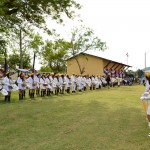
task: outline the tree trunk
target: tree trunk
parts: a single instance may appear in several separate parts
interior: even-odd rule
[[[35,63],[35,59],[36,55],[34,51],[33,63],[32,72],[33,74],[34,72]]]
[[[22,31],[20,27],[19,39],[20,37],[20,67],[19,65],[20,69],[23,69],[23,58],[22,54],[23,56],[22,51]]]
[[[75,57],[74,57],[77,63],[79,68],[80,74],[83,74],[80,63],[79,62],[77,58]]]

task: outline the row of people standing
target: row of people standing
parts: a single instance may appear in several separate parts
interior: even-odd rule
[[[48,96],[52,93],[53,93],[57,95],[59,94],[57,93],[64,94],[65,90],[68,93],[73,92],[71,93],[75,93],[78,90],[80,92],[84,90],[85,91],[87,87],[87,86],[91,89],[89,90],[94,90],[96,87],[97,89],[99,88],[103,85],[101,84],[106,84],[106,79],[99,76],[82,76],[78,75],[78,76],[73,74],[73,75],[69,77],[68,75],[58,75],[56,76],[48,74],[40,74],[34,75],[33,73],[31,74],[27,77],[26,78],[22,72],[17,79],[17,82],[16,80],[19,90],[19,99],[23,99],[25,96],[25,92],[26,88],[29,88],[29,94],[30,98],[34,98],[35,94],[38,95],[40,95],[42,97],[46,95]]]
[[[25,73],[20,73],[15,83],[17,84],[17,87],[13,88],[10,88],[10,85],[14,85],[13,81],[10,79],[9,74],[9,72],[4,79],[3,83],[5,88],[5,89],[8,93],[5,97],[6,100],[10,101],[11,90],[12,91],[18,90],[17,89],[18,87],[19,91],[19,100],[21,100],[25,98],[26,94],[26,90],[28,87],[29,91],[29,97],[34,99],[35,95],[40,95],[38,96],[44,97],[45,95],[49,96],[52,94],[56,94],[56,95],[60,94],[64,94],[64,92],[70,93],[70,92],[74,93],[77,91],[81,92],[86,90],[86,88],[89,88],[91,90],[98,89],[102,87],[103,86],[110,85],[111,82],[113,84],[116,79],[111,78],[108,82],[108,78],[98,75],[96,76],[92,75],[94,76],[83,75],[85,76],[80,75],[76,75],[74,74],[69,77],[68,75],[57,75],[43,74],[39,74],[35,75],[32,73],[27,77],[23,74]],[[7,82],[4,80],[8,80],[9,84],[8,86]]]

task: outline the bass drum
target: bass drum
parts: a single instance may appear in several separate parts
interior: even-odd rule
[[[0,84],[0,90],[2,90],[3,86],[4,85]]]
[[[0,92],[5,96],[8,95],[8,92],[4,89],[3,88]]]

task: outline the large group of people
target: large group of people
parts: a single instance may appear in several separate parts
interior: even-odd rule
[[[3,86],[3,89],[1,89],[1,93],[6,96],[5,97],[5,101],[10,101],[11,93],[11,91],[15,91],[18,90],[19,92],[19,100],[21,100],[25,98],[26,94],[26,89],[29,89],[29,96],[31,99],[35,97],[35,95],[43,97],[45,96],[49,96],[52,94],[59,95],[57,94],[72,93],[86,91],[87,87],[90,90],[100,89],[102,87],[108,86],[107,87],[118,85],[119,87],[122,80],[123,82],[122,78],[116,77],[115,78],[108,74],[109,75],[104,76],[96,75],[97,76],[91,75],[93,76],[85,75],[78,75],[72,74],[71,76],[67,75],[52,75],[48,73],[46,74],[36,74],[32,73],[27,76],[25,76],[25,74],[21,72],[18,76],[17,80],[14,82],[9,75],[9,71],[4,78],[2,82]]]

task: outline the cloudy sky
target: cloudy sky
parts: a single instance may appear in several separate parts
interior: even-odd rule
[[[145,68],[145,51],[147,57],[146,66],[150,66],[150,10],[150,0],[80,0],[80,2],[83,6],[81,13],[81,17],[86,25],[94,29],[95,33],[103,40],[106,41],[108,48],[105,53],[108,57],[123,63],[127,63],[127,59],[126,54],[127,52],[129,55],[128,60],[128,64],[133,66],[133,69],[140,68]]]
[[[133,66],[132,70],[141,69],[145,67],[145,51],[147,57],[146,66],[150,66],[150,9],[150,0],[77,0],[83,7],[78,13],[83,21],[82,25],[83,24],[93,29],[96,35],[97,36],[107,43],[108,48],[102,55],[107,57],[110,59],[123,63],[127,64],[127,58],[126,54],[128,53],[129,57],[128,58],[128,64]],[[67,36],[67,32],[69,32],[71,28],[80,24],[77,20],[73,21],[70,20],[65,21],[65,27],[60,27],[57,31]],[[98,51],[93,53],[99,53]]]

